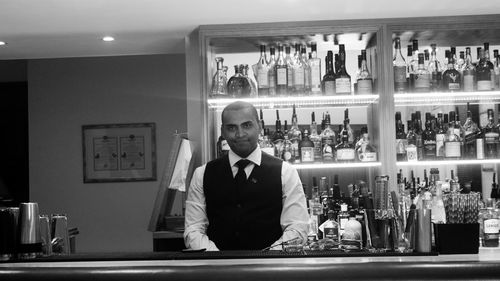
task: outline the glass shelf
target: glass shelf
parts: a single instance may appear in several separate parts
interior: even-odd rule
[[[428,161],[398,162],[397,161],[397,166],[423,166],[444,165],[464,165],[485,164],[496,164],[500,163],[500,159],[486,159],[478,160],[474,159],[472,160],[444,160]]]
[[[251,103],[256,107],[267,108],[271,108],[290,107],[295,104],[298,107],[315,107],[322,106],[320,107],[331,106],[367,106],[376,102],[380,96],[376,95],[346,95],[342,96],[297,96],[275,97],[251,98],[212,98],[207,100],[209,107],[213,109],[222,109],[229,104],[237,100],[244,101]]]
[[[394,101],[396,106],[428,106],[444,104],[464,104],[468,103],[475,104],[485,104],[500,103],[500,91],[484,91],[482,92],[459,92],[455,93],[443,92],[417,93],[412,93],[394,94]]]
[[[376,167],[381,166],[381,162],[357,162],[353,163],[322,163],[300,164],[293,164],[294,167],[298,170],[320,169],[339,168],[357,168]]]

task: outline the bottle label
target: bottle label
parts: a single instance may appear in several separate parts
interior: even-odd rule
[[[304,86],[304,70],[302,67],[298,67],[293,69],[293,85],[296,86]]]
[[[424,91],[429,90],[430,86],[430,75],[428,74],[420,74],[422,75],[415,74],[414,77],[414,86],[416,90]]]
[[[335,240],[333,241],[338,241],[339,237],[339,232],[338,234],[339,229],[336,227],[332,227],[331,223],[328,227],[324,227],[324,237],[330,239]]]
[[[359,154],[359,160],[362,162],[376,162],[377,160],[377,153],[375,152],[366,152]]]
[[[489,133],[485,133],[485,143],[488,144],[496,144],[499,140],[499,134],[495,132],[487,132]]]
[[[424,143],[424,155],[427,156],[436,156],[436,141],[432,140],[425,140]]]
[[[331,145],[327,143],[326,142],[323,146],[322,150],[323,160],[326,161],[332,161],[334,160],[333,149]]]
[[[276,86],[276,72],[273,66],[269,71],[268,75],[269,83],[269,87],[271,88],[275,88]]]
[[[448,83],[448,90],[454,90],[452,91],[460,90],[460,84],[458,83],[450,83],[452,82]]]
[[[445,156],[444,147],[444,143],[445,135],[443,134],[436,134],[436,156],[439,157],[443,157]]]
[[[319,90],[321,82],[320,64],[311,62],[311,84],[313,89],[317,89]]]
[[[464,75],[464,79],[463,83],[464,89],[465,92],[469,92],[474,91],[474,75]]]
[[[478,80],[477,83],[477,90],[480,91],[487,91],[491,90],[491,80]]]
[[[261,148],[262,151],[268,154],[273,156],[275,155],[275,151],[273,147],[264,147],[266,148]]]
[[[333,81],[328,81],[324,82],[324,87],[325,95],[334,95],[335,93],[335,82]]]
[[[346,94],[344,93],[350,94],[351,92],[351,82],[349,78],[339,78],[335,79],[335,92],[338,94]]]
[[[317,139],[312,139],[311,141],[313,142],[314,146],[314,157],[317,159],[321,159],[322,157],[322,150],[321,141],[318,137]]]
[[[417,147],[414,145],[408,145],[406,151],[407,156],[407,160],[410,162],[412,161],[416,161],[418,160],[417,153]]]
[[[487,234],[498,234],[500,230],[500,220],[498,219],[485,219],[484,222],[484,233]]]
[[[484,142],[482,138],[478,138],[477,140],[476,138],[476,155],[477,159],[484,159]]]
[[[314,162],[314,148],[312,147],[302,147],[301,150],[301,161],[304,162]]]
[[[269,79],[268,72],[263,68],[259,69],[258,70],[257,77],[258,87],[261,88],[268,88],[269,86]]]
[[[407,82],[406,77],[406,66],[394,66],[394,80],[396,84],[401,83],[402,85],[406,85]],[[405,86],[403,90],[407,89],[406,88]],[[398,89],[399,88],[395,89],[398,90]]]
[[[354,160],[355,158],[355,156],[354,149],[350,148],[342,148],[337,150],[337,160]]]
[[[396,139],[396,150],[397,154],[402,154],[406,153],[406,151],[408,144],[407,139]]]
[[[340,230],[340,235],[342,235],[344,230],[345,230],[346,225],[348,221],[348,218],[340,218],[339,220],[340,224],[339,222]]]
[[[357,88],[358,94],[372,94],[372,80],[370,79],[361,79],[357,81]]]
[[[448,142],[445,142],[445,157],[461,157],[461,143],[457,141],[452,141]]]
[[[277,67],[276,75],[277,79],[276,84],[279,85],[287,85],[287,68],[285,67],[279,67],[278,69]]]

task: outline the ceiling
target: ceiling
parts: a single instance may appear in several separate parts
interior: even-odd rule
[[[493,14],[500,13],[500,0],[467,1],[445,0],[438,1],[430,0],[347,0],[276,0],[272,1],[258,0],[175,0],[35,0],[0,0],[0,41],[4,41],[8,44],[0,47],[0,60],[122,55],[184,53],[184,37],[198,25],[211,24],[269,22],[371,18],[480,14]],[[100,40],[103,35],[113,35],[117,40],[107,43]]]

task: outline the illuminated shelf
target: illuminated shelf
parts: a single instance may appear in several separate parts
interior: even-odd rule
[[[479,91],[477,92],[459,92],[455,93],[443,92],[419,93],[412,93],[394,94],[394,101],[396,106],[423,106],[428,105],[451,104],[464,104],[468,102],[474,104],[479,104],[500,103],[500,91]]]
[[[215,109],[222,109],[229,104],[237,100],[244,101],[251,103],[257,107],[269,108],[282,107],[289,107],[294,104],[299,107],[337,106],[347,106],[351,105],[362,106],[366,106],[375,103],[379,97],[378,95],[339,95],[337,96],[297,96],[275,97],[251,98],[212,98],[207,100],[209,107]]]
[[[399,166],[423,166],[444,165],[465,165],[486,164],[496,164],[500,163],[500,159],[489,159],[477,160],[473,159],[475,160],[445,160],[427,161],[397,162],[398,167]]]
[[[316,169],[340,168],[357,168],[376,167],[381,166],[381,162],[357,162],[353,163],[322,163],[300,164],[293,164],[293,165],[297,170]]]

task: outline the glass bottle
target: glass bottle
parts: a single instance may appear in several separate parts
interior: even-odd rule
[[[481,209],[480,212],[481,239],[483,247],[499,247],[499,240],[500,218],[500,211],[494,207],[494,199],[488,199],[486,202],[486,208]]]
[[[314,146],[314,160],[320,162],[322,159],[322,152],[321,137],[318,135],[317,130],[317,125],[315,119],[315,114],[313,111],[311,114],[310,136],[309,137],[312,142],[313,142]]]
[[[305,69],[303,61],[301,57],[301,51],[302,53],[301,45],[299,44],[295,44],[296,52],[293,59],[293,67],[292,71],[293,75],[293,93],[299,95],[303,94],[304,90],[305,74]]]
[[[340,239],[339,234],[339,225],[337,221],[335,219],[335,215],[333,210],[329,210],[331,211],[328,211],[328,218],[322,226],[325,240],[326,239],[331,240],[332,245],[332,248],[338,248],[339,243]]]
[[[296,111],[295,104],[293,105],[292,120],[292,125],[289,131],[288,130],[288,135],[289,139],[292,144],[292,156],[294,160],[297,164],[300,160],[299,143],[300,142],[302,138],[302,134],[298,126],[297,116]]]
[[[325,116],[325,129],[322,131],[320,135],[322,144],[322,157],[324,162],[333,162],[335,158],[335,151],[336,139],[336,135],[333,129],[331,128],[330,123],[330,114],[327,112]]]
[[[414,70],[412,66],[413,62],[413,46],[411,45],[407,45],[407,72],[408,90],[409,92],[413,92],[414,90]],[[418,65],[418,60],[417,63]]]
[[[457,128],[457,124],[454,122],[455,118],[455,112],[453,111],[449,113],[450,123],[445,140],[445,157],[448,159],[460,159],[462,156],[461,149],[462,141],[460,135],[460,128]]]
[[[444,91],[453,92],[461,91],[461,79],[460,74],[455,68],[455,61],[453,57],[453,54],[450,52],[448,59],[447,69],[443,74],[443,89]]]
[[[339,66],[339,70],[336,75],[335,82],[335,90],[336,94],[351,94],[351,78],[346,69],[346,57],[345,48],[344,44],[340,44],[339,47],[339,58],[340,62]]]
[[[457,60],[456,64],[456,68],[460,73],[462,76],[463,69],[465,65],[465,53],[464,51],[460,51],[459,59]]]
[[[243,75],[248,81],[251,87],[250,97],[252,97],[256,98],[257,96],[257,84],[253,78],[248,75],[249,66],[246,64],[244,64],[243,67]]]
[[[422,54],[418,54],[418,64],[417,69],[413,72],[414,76],[414,91],[417,92],[428,92],[430,89],[430,73],[427,69],[424,62],[424,54],[420,53]]]
[[[346,130],[347,130],[348,135],[348,139],[349,143],[353,144],[354,142],[354,132],[350,124],[349,114],[349,110],[347,107],[344,111],[344,127],[341,129]]]
[[[294,163],[295,161],[295,155],[293,151],[292,144],[292,143],[289,139],[288,134],[286,134],[286,130],[284,136],[283,145],[282,160],[290,163]]]
[[[495,84],[494,86],[495,90],[499,90],[500,88],[500,59],[499,50],[494,50],[494,62],[495,60],[494,66]]]
[[[404,130],[404,124],[402,123],[401,116],[401,112],[396,112],[396,118],[395,116],[396,122],[396,151],[397,161],[405,161],[407,160],[406,155],[406,148],[408,144],[405,131]]]
[[[269,96],[276,96],[276,67],[275,69],[276,64],[275,47],[270,47],[270,56],[267,67],[268,67],[269,89]]]
[[[250,97],[251,95],[252,90],[251,85],[249,81],[243,74],[244,69],[244,65],[236,65],[234,66],[235,70],[235,74],[229,79],[227,86],[228,92],[231,97],[235,98],[239,98]]]
[[[289,71],[287,66],[283,52],[283,47],[282,45],[278,45],[278,58],[277,58],[275,67],[276,71],[276,94],[282,96],[287,95],[288,71]]]
[[[293,63],[294,65],[293,59],[291,56],[291,46],[287,45],[285,48],[285,59],[287,66],[288,70],[287,91],[289,94],[293,93]]]
[[[337,162],[354,162],[355,158],[355,148],[353,144],[349,142],[348,131],[344,129],[342,132],[341,144],[340,142],[335,148],[336,150],[336,156]]]
[[[486,59],[485,53],[483,49],[479,49],[479,55],[480,59],[476,67],[476,71],[477,89],[479,91],[490,91],[491,89],[491,70],[487,60]]]
[[[489,68],[490,68],[490,72],[491,90],[494,90],[495,79],[494,70],[494,66],[490,59],[489,47],[489,43],[485,41],[484,46],[484,51],[485,59],[487,63]]]
[[[436,133],[433,129],[432,131],[431,124],[430,115],[431,114],[427,115],[425,125],[425,129],[422,136],[424,149],[423,150],[423,158],[426,160],[434,160],[436,157]]]
[[[227,97],[228,93],[227,92],[227,77],[225,71],[224,73],[224,68],[223,63],[224,59],[221,57],[216,57],[215,60],[216,61],[217,69],[215,75],[214,75],[212,80],[211,97]]]
[[[440,62],[437,58],[437,49],[436,44],[431,44],[431,56],[430,60],[428,64],[428,69],[431,74],[431,76],[430,87],[431,91],[440,91],[441,87],[442,73],[442,66]]]
[[[414,121],[414,131],[416,139],[417,151],[418,160],[423,160],[424,158],[424,152],[423,133],[421,117],[421,113],[420,111],[416,111],[414,117],[414,119],[412,118]]]
[[[476,81],[476,69],[472,62],[471,50],[469,46],[466,49],[465,59],[465,63],[463,69],[463,90],[466,92],[471,92],[475,90]]]
[[[497,158],[499,139],[500,134],[494,123],[494,114],[492,109],[488,109],[487,112],[488,120],[488,124],[483,128],[484,142],[485,148],[484,152],[486,158],[491,159]]]
[[[406,149],[406,157],[407,161],[411,162],[414,161],[418,161],[417,139],[417,137],[414,131],[414,123],[411,119],[407,121],[408,128],[408,132],[406,138],[408,143]]]
[[[282,131],[281,130],[281,122],[279,118],[279,112],[280,111],[276,110],[276,117],[277,117],[275,125],[275,131],[273,135],[272,140],[275,146],[275,156],[279,158],[283,157],[282,156],[283,148],[284,135]]]
[[[372,145],[370,144],[370,140],[367,127],[363,126],[361,129],[361,133],[362,135],[360,139],[357,143],[355,148],[356,150],[356,156],[358,161],[363,162],[373,162],[377,161],[377,152],[376,148]]]
[[[436,140],[436,159],[443,159],[445,155],[444,148],[444,144],[446,135],[446,131],[444,127],[443,113],[438,113],[437,123]]]
[[[323,78],[322,83],[323,95],[334,95],[335,93],[335,75],[333,67],[333,54],[332,50],[327,52],[326,61],[326,72]]]
[[[469,159],[475,159],[477,158],[476,151],[476,139],[479,132],[479,129],[477,125],[472,119],[472,114],[469,107],[469,103],[467,103],[467,116],[466,121],[465,121],[463,126],[464,134],[464,158]]]
[[[339,226],[339,239],[341,238],[344,233],[346,225],[349,219],[348,205],[344,203],[343,202],[340,206],[340,211],[337,218]]]
[[[361,53],[362,58],[360,72],[357,81],[357,93],[361,95],[364,94],[371,94],[373,93],[372,84],[373,84],[372,77],[369,71],[368,70],[366,58],[366,50],[362,50]]]
[[[357,56],[357,60],[358,64],[357,65],[358,67],[354,76],[355,77],[353,87],[354,85],[354,94],[358,94],[357,83],[357,81],[359,77],[361,70],[362,56],[360,55]]]
[[[304,132],[303,137],[299,144],[300,156],[300,162],[305,163],[311,163],[315,161],[314,152],[314,143],[310,140],[308,131],[307,128]]]
[[[297,93],[300,95],[309,95],[311,92],[310,68],[308,54],[307,56],[307,47],[308,46],[304,45],[301,48],[301,60],[303,65],[304,71],[304,89],[302,93]],[[310,54],[309,54],[310,57],[312,55]]]
[[[316,42],[311,42],[311,57],[309,60],[310,75],[311,87],[311,91],[313,95],[318,94],[320,94],[321,90],[321,61],[322,60],[317,57],[317,47]]]
[[[394,91],[397,93],[403,93],[408,91],[408,84],[406,76],[407,76],[406,62],[401,52],[401,42],[399,37],[395,37],[395,49],[393,59],[394,82]]]
[[[276,155],[275,146],[271,140],[269,138],[269,128],[265,128],[264,131],[264,133],[263,140],[260,145],[260,149],[264,152],[270,155],[274,156]]]
[[[261,97],[265,97],[269,95],[269,79],[268,72],[269,72],[266,54],[266,46],[264,45],[260,45],[260,54],[259,61],[255,64],[252,67],[257,83],[258,95]]]

